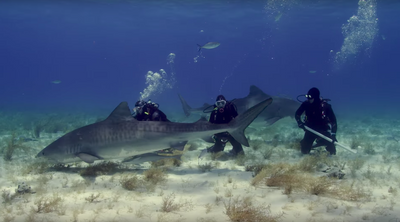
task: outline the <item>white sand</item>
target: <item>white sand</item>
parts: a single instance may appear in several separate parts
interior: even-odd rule
[[[11,162],[0,161],[0,189],[14,193],[18,183],[23,182],[29,184],[36,193],[19,196],[7,204],[2,204],[0,220],[7,221],[202,221],[231,221],[226,213],[225,205],[237,198],[249,197],[253,206],[270,206],[271,216],[283,214],[277,221],[381,221],[400,222],[400,208],[398,192],[400,192],[400,148],[397,142],[389,139],[386,130],[391,123],[383,124],[378,128],[382,133],[374,131],[375,135],[371,134],[372,127],[359,121],[342,121],[338,133],[338,141],[344,144],[349,144],[354,136],[362,136],[364,141],[370,142],[376,151],[376,155],[368,155],[363,152],[366,145],[362,144],[358,149],[356,156],[337,147],[337,159],[343,163],[361,156],[367,161],[353,176],[347,164],[344,169],[346,177],[336,182],[349,184],[353,182],[371,193],[369,200],[355,201],[346,201],[334,196],[324,195],[316,196],[306,192],[296,191],[289,195],[283,194],[283,188],[251,185],[252,173],[245,171],[245,166],[238,166],[234,160],[222,161],[211,161],[207,155],[199,164],[212,163],[215,167],[209,172],[201,172],[198,168],[198,156],[201,150],[212,144],[201,143],[197,150],[185,152],[181,166],[169,168],[166,172],[168,176],[166,183],[157,185],[155,190],[128,191],[121,186],[119,181],[122,175],[141,174],[150,166],[147,162],[136,169],[130,169],[92,178],[83,178],[77,172],[59,171],[51,171],[40,174],[23,174],[22,170],[32,161],[32,155],[24,158],[18,156]],[[298,150],[288,149],[287,145],[289,140],[302,138],[302,131],[295,127],[293,121],[289,118],[280,121],[271,127],[266,128],[259,124],[253,124],[249,130],[251,139],[271,140],[275,134],[281,135],[278,146],[274,148],[274,153],[269,160],[264,160],[258,151],[254,151],[250,148],[245,148],[246,156],[254,158],[246,161],[245,165],[250,165],[257,162],[270,163],[284,162],[294,164],[303,160]],[[55,211],[36,213],[37,201],[42,197],[50,199],[60,196],[61,200]],[[44,138],[30,144],[39,150],[56,138]],[[163,203],[168,197],[172,205],[181,207],[171,212],[162,212]],[[93,194],[101,194],[96,200],[91,203],[84,199]],[[325,174],[320,172],[314,172],[315,177]],[[225,151],[229,151],[231,147],[227,146]]]

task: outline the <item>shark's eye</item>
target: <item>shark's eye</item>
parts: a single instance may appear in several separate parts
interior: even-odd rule
[[[42,155],[44,155],[44,152],[42,152]]]

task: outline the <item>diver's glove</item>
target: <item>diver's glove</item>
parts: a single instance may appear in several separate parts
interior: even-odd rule
[[[304,128],[305,125],[304,122],[300,121],[298,123],[298,127],[304,130],[305,130],[305,126]]]
[[[334,133],[331,134],[332,143],[338,142],[336,138],[336,134]]]

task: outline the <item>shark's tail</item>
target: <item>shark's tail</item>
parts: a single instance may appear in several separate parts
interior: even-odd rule
[[[272,97],[261,102],[247,110],[243,113],[239,115],[229,123],[229,126],[231,126],[231,130],[228,130],[228,131],[232,137],[233,136],[235,140],[236,140],[245,146],[248,147],[249,145],[248,141],[244,134],[244,131],[253,121],[266,107],[272,103]]]
[[[177,95],[179,96],[182,106],[184,112],[187,117],[190,116],[191,112],[190,112],[192,109],[183,98],[180,94]]]
[[[200,52],[202,48],[203,47],[199,44],[197,44],[198,48],[198,52]]]

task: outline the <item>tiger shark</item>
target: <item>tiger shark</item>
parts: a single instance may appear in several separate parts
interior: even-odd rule
[[[272,97],[273,101],[269,107],[262,112],[259,116],[260,118],[264,118],[268,125],[271,125],[282,118],[289,116],[294,117],[295,112],[299,108],[300,104],[299,102],[289,98],[276,96],[271,96],[265,93],[255,85],[251,85],[249,94],[245,97],[231,100],[236,106],[239,114],[244,112],[251,107],[264,100]],[[212,105],[205,103],[202,107],[196,108],[191,108],[183,98],[178,93],[185,115],[188,116],[192,113],[199,114],[204,114],[203,111],[212,110]]]
[[[208,122],[203,119],[193,123],[184,123],[149,121],[138,121],[132,117],[127,102],[121,102],[105,120],[76,129],[66,134],[53,142],[38,153],[35,157],[42,157],[47,158],[50,162],[61,163],[67,163],[81,161],[88,163],[92,163],[97,160],[106,160],[131,157],[173,147],[177,145],[181,145],[189,140],[200,138],[207,138],[217,133],[226,132],[230,133],[236,140],[245,146],[250,146],[243,132],[259,114],[272,102],[271,97],[257,104],[238,116],[228,124],[213,124]]]
[[[180,94],[178,94],[179,98],[181,102],[182,106],[184,112],[187,117],[193,114],[203,115],[204,113],[203,111],[207,110],[207,109],[212,107],[213,110],[213,106],[212,104],[204,103],[203,106],[197,108],[193,108],[188,105],[188,104]]]

